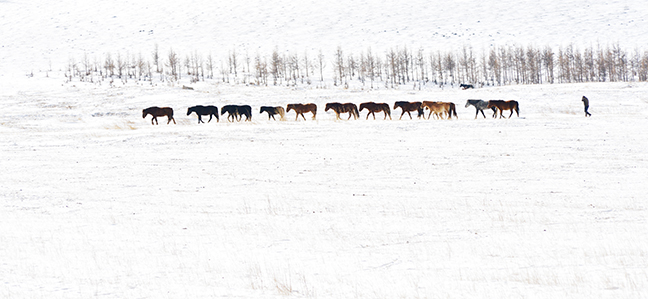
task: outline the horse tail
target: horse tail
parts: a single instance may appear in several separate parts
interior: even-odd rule
[[[285,120],[285,111],[283,107],[279,106],[276,109],[276,110],[280,116],[280,120]]]
[[[359,112],[358,108],[354,103],[353,108],[355,116],[355,118],[359,118]]]
[[[450,119],[453,114],[458,120],[458,118],[456,109],[456,105],[454,103],[450,103],[450,108],[449,117]]]
[[[516,101],[514,101],[514,104],[515,108],[514,106],[517,115],[519,118],[519,103]]]

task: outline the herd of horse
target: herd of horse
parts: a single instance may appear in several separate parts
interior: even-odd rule
[[[416,102],[398,101],[394,103],[393,110],[400,108],[402,112],[399,119],[407,113],[412,120],[411,112],[416,112],[418,118],[426,119],[425,109],[429,111],[427,119],[447,119],[458,118],[455,104],[451,102],[428,101]],[[335,102],[326,104],[325,111],[333,110],[337,119],[341,119],[341,114],[348,113],[347,121],[352,117],[357,120],[364,109],[368,111],[366,119],[371,115],[376,120],[375,113],[384,113],[384,119],[392,119],[390,106],[384,103],[367,102],[360,104],[359,110],[357,104],[349,103],[340,103]],[[492,100],[488,101],[473,99],[468,99],[465,107],[473,106],[476,110],[475,119],[480,113],[486,118],[484,110],[493,110],[492,118],[496,118],[499,112],[499,118],[504,118],[504,111],[510,111],[509,119],[515,112],[519,118],[519,105],[517,101]],[[259,114],[268,113],[268,119],[276,119],[274,115],[278,115],[280,120],[285,120],[286,113],[294,110],[296,115],[295,120],[298,120],[300,115],[306,121],[305,113],[311,113],[314,121],[317,114],[317,105],[312,103],[300,104],[288,104],[285,110],[282,106],[261,106]],[[220,115],[228,114],[227,118],[228,122],[241,121],[245,116],[245,121],[252,121],[252,108],[248,105],[226,105],[221,108]],[[169,107],[159,107],[153,106],[143,110],[143,119],[148,115],[152,115],[151,124],[158,124],[157,117],[167,117],[167,123],[175,122],[173,109]],[[205,106],[199,105],[188,108],[187,115],[194,113],[198,116],[198,123],[204,123],[201,116],[209,116],[209,123],[214,116],[219,122],[219,114],[217,106]]]

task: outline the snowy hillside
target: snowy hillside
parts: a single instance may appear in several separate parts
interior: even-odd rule
[[[231,50],[269,53],[273,48],[330,53],[339,45],[358,52],[372,46],[375,50],[404,45],[444,50],[467,45],[480,49],[494,44],[553,45],[617,42],[625,47],[642,49],[648,41],[645,6],[638,1],[614,2],[561,1],[554,3],[499,1],[495,3],[472,1],[433,3],[422,1],[374,3],[366,1],[192,2],[56,2],[51,1],[0,1],[0,246],[0,298],[643,298],[648,297],[648,230],[646,225],[648,162],[648,82],[517,85],[463,90],[449,86],[414,89],[410,86],[368,89],[354,82],[348,89],[332,86],[248,86],[212,80],[192,84],[194,91],[180,88],[189,81],[144,83],[133,80],[123,83],[66,81],[63,70],[70,57],[126,51],[150,53],[155,44],[184,53],[197,51],[224,57]],[[378,119],[341,121],[323,109],[327,102],[393,102],[439,100],[457,104],[458,120],[399,119],[400,109],[392,111],[393,120]],[[253,121],[197,123],[196,115],[186,116],[188,106],[202,105],[251,104]],[[508,119],[475,118],[475,109],[464,107],[467,99],[519,100],[521,116]],[[297,120],[291,111],[285,121],[274,121],[259,113],[259,106],[308,102],[319,105],[317,120]],[[150,116],[142,119],[142,109],[153,105],[174,107],[176,124],[152,126]],[[590,98],[592,118],[584,118],[582,95]]]
[[[42,70],[62,68],[70,58],[80,59],[85,53],[91,57],[117,52],[149,55],[156,43],[165,51],[172,48],[181,53],[199,52],[225,58],[228,52],[233,50],[253,56],[259,51],[263,56],[275,48],[299,53],[310,51],[314,55],[319,49],[330,56],[338,45],[357,53],[371,47],[376,52],[384,51],[391,47],[404,46],[432,51],[457,49],[463,46],[473,46],[478,52],[491,46],[514,44],[558,47],[572,43],[581,48],[599,43],[605,45],[617,42],[629,49],[644,48],[648,41],[645,30],[648,25],[648,9],[643,1],[510,1],[388,1],[291,1],[194,1],[182,4],[172,1],[30,1],[1,1],[0,66],[25,72]]]

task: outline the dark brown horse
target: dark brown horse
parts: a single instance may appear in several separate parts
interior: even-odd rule
[[[285,120],[285,111],[283,107],[279,106],[274,107],[268,106],[264,106],[260,107],[260,113],[267,112],[269,120],[271,118],[275,120],[275,115],[279,115],[280,116],[280,120]]]
[[[385,120],[389,115],[390,121],[391,119],[391,111],[388,104],[384,103],[365,102],[360,104],[360,111],[366,109],[370,112],[367,115],[366,119],[368,119],[369,115],[373,115],[374,119],[376,119],[375,114],[377,112],[384,112],[385,116],[384,117]]]
[[[143,110],[143,118],[144,118],[149,114],[153,117],[151,121],[153,126],[153,124],[157,125],[158,123],[157,117],[160,116],[167,116],[168,120],[167,124],[168,124],[172,121],[176,124],[175,120],[173,117],[173,109],[169,107],[162,107],[162,108],[155,106],[144,109]]]
[[[352,103],[346,103],[342,104],[335,102],[333,103],[327,103],[326,105],[325,112],[327,112],[330,108],[334,111],[336,115],[336,119],[341,119],[339,114],[345,113],[349,113],[348,121],[352,116],[356,119],[360,116],[359,115],[358,109],[356,105]]]
[[[402,119],[402,116],[407,112],[410,117],[411,120],[412,118],[410,111],[417,111],[418,113],[418,117],[424,116],[424,114],[421,102],[412,102],[400,101],[396,101],[393,109],[395,110],[400,107],[402,109],[402,113],[399,119]]]
[[[218,123],[219,119],[218,108],[215,106],[208,106],[196,105],[198,106],[189,107],[187,111],[187,115],[190,115],[192,113],[196,113],[198,117],[198,123],[205,123],[202,120],[201,116],[204,115],[209,115],[209,119],[208,121],[209,123],[214,115],[217,120]]]
[[[317,108],[316,104],[310,103],[308,104],[288,104],[287,107],[286,112],[291,112],[289,111],[294,110],[296,113],[296,120],[298,120],[298,116],[300,116],[301,115],[304,120],[306,120],[304,116],[304,112],[305,113],[311,112],[313,114],[312,119],[315,120],[316,118]]]
[[[503,114],[502,116],[504,110],[510,110],[511,112],[508,118],[509,118],[513,115],[514,110],[519,118],[519,105],[517,101],[511,100],[513,101],[493,100],[489,100],[488,103],[487,108],[495,108],[499,111],[500,117],[501,118],[503,118]],[[496,113],[492,116],[496,118]]]

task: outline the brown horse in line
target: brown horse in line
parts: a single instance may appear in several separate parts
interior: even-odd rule
[[[402,109],[402,113],[399,119],[399,120],[403,118],[401,117],[407,112],[410,117],[411,120],[412,118],[410,111],[417,111],[418,113],[418,117],[419,119],[422,115],[424,118],[424,114],[421,102],[412,102],[400,101],[396,101],[393,109],[395,110],[400,107]]]
[[[360,111],[366,109],[370,112],[367,115],[366,119],[368,119],[369,115],[373,115],[374,119],[376,119],[375,114],[375,112],[384,112],[385,116],[384,117],[385,120],[389,115],[390,121],[391,119],[391,112],[388,104],[384,103],[365,102],[360,104]]]
[[[325,108],[325,112],[327,112],[330,108],[334,111],[336,115],[336,119],[341,119],[339,114],[345,113],[349,113],[349,116],[347,120],[348,120],[353,116],[355,120],[359,117],[359,113],[358,109],[356,105],[352,103],[346,103],[342,104],[335,102],[333,103],[327,103]]]
[[[456,112],[456,108],[455,103],[449,102],[422,101],[422,107],[430,110],[428,117],[429,120],[433,112],[437,119],[442,119],[447,114],[448,116],[448,120],[452,119],[453,114],[457,119],[458,117]]]
[[[514,110],[519,118],[519,105],[517,101],[511,100],[513,101],[493,100],[489,100],[488,103],[487,108],[495,108],[499,110],[500,118],[503,118],[503,114],[502,116],[504,110],[510,110],[511,112],[508,118],[509,118],[513,115]],[[496,116],[496,112],[493,116],[495,118]]]
[[[313,114],[312,119],[315,120],[316,118],[317,108],[316,104],[310,103],[306,104],[288,104],[287,107],[286,112],[291,112],[289,111],[294,110],[296,113],[296,119],[297,121],[300,114],[305,121],[304,113],[310,112]]]
[[[176,121],[173,117],[173,109],[169,107],[162,107],[162,108],[155,106],[144,109],[143,110],[143,118],[144,118],[149,114],[153,117],[151,121],[153,126],[158,124],[157,116],[167,116],[168,120],[167,124],[169,124],[172,120],[176,125]]]

